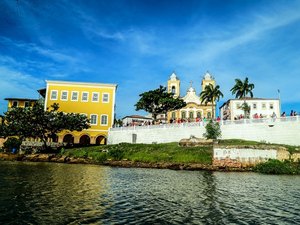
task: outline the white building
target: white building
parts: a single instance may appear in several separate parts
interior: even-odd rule
[[[142,116],[138,115],[133,115],[129,116],[124,116],[126,117],[122,118],[123,126],[138,126],[147,124],[151,124],[153,120],[152,118]]]
[[[278,99],[273,99],[255,98],[251,98],[245,97],[247,98],[237,99],[231,99],[224,103],[220,108],[220,116],[222,120],[233,120],[238,119],[244,115],[244,111],[241,107],[244,102],[246,102],[250,107],[250,119],[259,117],[268,118],[272,117],[273,113],[275,113],[277,118],[278,117],[280,116],[280,100]]]

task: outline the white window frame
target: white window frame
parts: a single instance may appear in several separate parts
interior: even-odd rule
[[[90,125],[97,125],[98,123],[98,115],[96,114],[90,114]],[[96,123],[92,123],[92,116],[96,116]]]
[[[50,96],[50,100],[57,100],[58,98],[58,90],[51,90]],[[54,97],[52,96],[55,91],[56,95],[56,98],[52,98]]]
[[[110,94],[108,93],[103,93],[102,96],[102,102],[105,103],[109,103],[110,98]],[[107,95],[107,101],[104,101],[104,95]]]
[[[102,114],[100,118],[100,124],[103,126],[107,126],[108,124],[108,115],[106,114]],[[102,117],[105,116],[106,116],[106,124],[103,124],[102,121]]]
[[[257,109],[257,103],[253,103],[253,109]],[[255,106],[255,107],[254,108],[254,106]]]
[[[68,101],[68,91],[66,90],[62,90],[61,92],[61,96],[60,100],[63,101]],[[66,99],[63,99],[63,93],[66,93]]]
[[[71,94],[71,101],[78,101],[79,93],[78,91],[72,91]],[[76,92],[77,94],[77,95],[76,99],[73,99],[73,96]]]
[[[88,102],[89,96],[89,92],[82,92],[81,97],[81,102]],[[83,95],[86,94],[87,94],[87,96],[86,100],[83,100]]]
[[[263,110],[267,109],[266,103],[262,103],[262,108]]]
[[[273,103],[269,103],[269,109],[272,110],[274,109],[274,104]]]
[[[20,101],[14,100],[13,99],[11,107],[15,107],[19,107],[19,102]],[[16,106],[14,106],[15,101],[17,103]]]
[[[94,102],[99,102],[100,93],[98,92],[92,92],[91,101]],[[92,99],[94,98],[94,94],[97,94],[97,100]]]

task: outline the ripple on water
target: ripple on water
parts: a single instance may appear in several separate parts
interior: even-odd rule
[[[113,168],[89,165],[76,165],[37,163],[0,162],[0,219],[0,224],[300,224],[299,210],[300,194],[300,176],[270,176],[251,173],[228,173],[193,171],[181,171],[146,169],[129,169]]]

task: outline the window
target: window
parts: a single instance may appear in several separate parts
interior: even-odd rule
[[[181,114],[181,118],[184,119],[186,118],[186,112],[184,110]]]
[[[211,119],[211,112],[208,112],[207,114],[207,118],[210,119]]]
[[[82,92],[82,97],[81,101],[83,102],[87,102],[88,100],[88,94],[90,93],[86,92]]]
[[[257,109],[257,104],[255,103],[253,103],[253,109]]]
[[[109,101],[109,94],[107,93],[103,93],[102,100],[102,102],[108,103]]]
[[[266,109],[266,103],[262,103],[262,109]]]
[[[173,93],[171,94],[175,94],[176,93],[176,89],[175,86],[172,86],[171,92]]]
[[[73,91],[72,92],[71,100],[74,101],[78,101],[78,92],[76,91],[77,92]]]
[[[90,124],[93,125],[97,125],[97,115],[94,114],[90,116]]]
[[[194,118],[194,113],[193,112],[189,112],[189,118],[192,119]]]
[[[25,108],[30,107],[30,102],[29,101],[25,101],[24,104],[24,106]]]
[[[240,103],[237,103],[236,106],[237,109],[240,109],[241,105],[240,107]]]
[[[175,119],[176,115],[175,111],[174,113],[173,111],[171,117],[173,119]]]
[[[201,118],[201,112],[197,112],[197,118]]]
[[[61,100],[67,101],[68,99],[68,91],[62,91],[61,94]]]
[[[93,92],[92,95],[92,102],[98,102],[99,100],[99,93],[95,92]]]
[[[52,90],[51,93],[50,100],[57,100],[58,91],[56,90]]]
[[[269,106],[271,110],[274,108],[273,102],[272,104],[271,102]]]
[[[18,107],[18,101],[12,101],[12,107]]]
[[[108,116],[106,115],[102,115],[101,118],[101,125],[107,125],[108,123]]]

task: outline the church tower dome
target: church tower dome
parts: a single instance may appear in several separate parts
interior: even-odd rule
[[[214,78],[208,70],[204,75],[202,81],[202,85],[201,83],[202,87],[202,91],[204,90],[207,85],[212,84],[215,88],[215,80]]]

